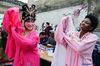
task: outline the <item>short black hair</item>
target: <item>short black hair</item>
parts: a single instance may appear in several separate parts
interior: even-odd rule
[[[46,33],[45,32],[41,32],[40,35],[46,35]]]
[[[85,18],[89,18],[91,22],[91,26],[93,27],[93,29],[89,31],[92,32],[95,30],[98,25],[98,18],[92,14],[88,14],[88,16],[87,14]]]
[[[45,23],[48,25],[50,25],[50,23],[48,22]]]

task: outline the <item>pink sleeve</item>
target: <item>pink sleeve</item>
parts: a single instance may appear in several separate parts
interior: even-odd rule
[[[68,31],[69,27],[69,23],[71,22],[71,16],[66,16],[68,17],[63,18],[59,24],[58,25],[55,32],[55,39],[58,44],[61,44],[65,46],[67,45],[63,43],[63,41],[64,33]]]
[[[9,36],[8,34],[7,45],[6,43],[5,55],[6,53],[9,58],[14,58],[15,57],[16,49],[15,43],[13,38],[11,34]]]
[[[93,50],[95,44],[98,38],[97,36],[92,34],[93,35],[88,36],[87,38],[80,42],[79,42],[76,40],[72,39],[69,37],[65,36],[64,39],[65,41],[68,45],[69,46],[74,50],[78,52],[80,54],[84,54],[92,50]],[[94,40],[94,38],[95,38],[95,39]]]
[[[8,40],[7,41],[5,53],[7,54],[9,58],[13,58],[15,55],[16,49],[14,40],[12,36],[11,27],[11,26],[18,27],[20,26],[21,28],[21,23],[19,17],[19,8],[15,7],[11,8],[7,9],[7,10],[4,15],[3,20],[3,26],[5,30],[8,34]]]
[[[36,43],[37,44],[39,42],[39,38],[35,35],[36,36],[32,36],[31,35],[32,39],[28,38],[25,38],[20,35],[15,31],[15,27],[12,27],[12,35],[15,41],[16,42],[18,42],[16,43],[22,47],[22,48],[27,49],[32,49]]]
[[[19,16],[19,8],[15,7],[11,8],[7,9],[7,10],[4,15],[3,22],[3,26],[7,33],[10,33],[11,31],[11,26],[17,27],[21,27],[21,24]]]

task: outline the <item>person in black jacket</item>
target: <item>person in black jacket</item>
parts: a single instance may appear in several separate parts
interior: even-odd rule
[[[3,22],[1,25],[2,29],[1,34],[2,39],[3,49],[5,51],[7,39],[8,34],[7,33],[4,29],[3,26]]]
[[[45,31],[47,37],[49,37],[49,33],[51,29],[52,30],[54,29],[51,27],[49,22],[46,22],[46,26]]]

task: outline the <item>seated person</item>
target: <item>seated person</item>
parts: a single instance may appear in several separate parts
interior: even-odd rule
[[[41,32],[39,36],[40,36],[40,44],[44,45],[48,45],[45,43],[48,41],[48,37],[45,36],[45,32]]]
[[[2,59],[3,54],[2,56],[3,52],[3,48],[2,44],[3,46],[2,42],[1,31],[0,33],[0,59]]]
[[[52,45],[50,46],[55,47],[56,43],[55,39],[54,38],[54,31],[52,30],[50,30],[50,37],[48,39],[47,46]]]

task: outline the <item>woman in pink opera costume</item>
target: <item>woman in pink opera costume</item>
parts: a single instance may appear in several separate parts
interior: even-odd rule
[[[92,55],[93,50],[96,42],[98,38],[95,34],[92,33],[97,26],[98,24],[98,20],[94,15],[90,14],[88,14],[88,16],[87,14],[85,18],[80,24],[80,30],[79,32],[75,31],[76,30],[71,27],[74,25],[71,25],[72,20],[71,16],[68,16],[62,19],[62,20],[59,24],[56,30],[55,35],[55,40],[57,41],[57,45],[55,51],[53,59],[52,64],[51,66],[93,66]]]
[[[19,17],[19,8],[16,7],[10,8],[5,12],[3,20],[3,24],[4,28],[8,34],[8,38],[5,52],[9,58],[14,58],[14,61],[13,66],[39,66],[40,62],[40,57],[38,51],[37,45],[39,41],[39,36],[38,38],[37,33],[34,29],[36,17],[35,14],[35,5],[33,5],[30,7],[26,6],[28,5],[23,5],[22,10],[24,14],[25,15],[22,15],[24,21],[24,25],[25,29],[24,30],[21,26],[21,23]]]

